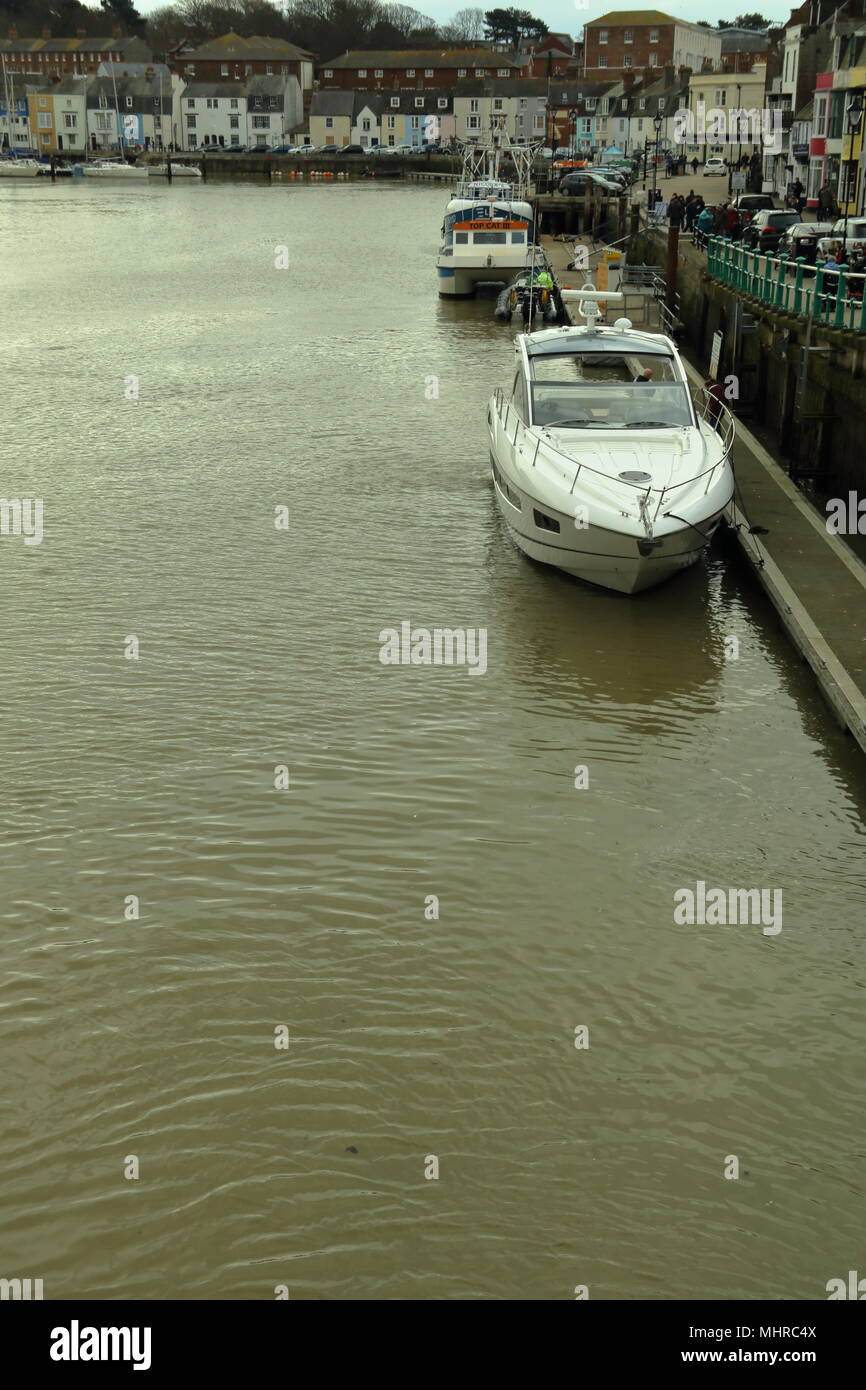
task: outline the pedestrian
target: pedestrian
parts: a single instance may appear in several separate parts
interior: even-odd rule
[[[739,225],[739,215],[734,205],[728,204],[726,211],[725,234],[733,240],[736,240],[741,233],[741,229]]]
[[[685,203],[681,195],[675,193],[669,202],[668,208],[669,226],[674,227],[681,228],[684,219],[685,211]]]
[[[727,203],[722,203],[716,207],[713,217],[713,231],[714,235],[722,236],[725,232],[727,224]]]
[[[701,245],[705,245],[707,236],[714,231],[714,223],[716,211],[713,207],[704,206],[699,214],[697,218],[695,240]]]
[[[691,162],[693,174],[693,177],[696,177],[699,165],[699,161],[696,155]]]
[[[669,153],[666,157],[666,173],[667,177],[671,177],[672,173],[673,165],[672,157]]]

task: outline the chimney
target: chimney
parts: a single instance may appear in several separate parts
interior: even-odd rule
[[[624,73],[622,78],[624,90],[628,91],[633,87],[635,80],[635,75],[633,71],[629,71]]]
[[[50,40],[52,36],[51,29],[47,27],[43,27],[41,36],[43,40]]]
[[[664,67],[664,77],[666,86],[672,86],[674,82],[676,71],[675,65],[672,63],[667,63]]]

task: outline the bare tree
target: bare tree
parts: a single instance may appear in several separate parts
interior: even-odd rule
[[[459,42],[463,41],[470,42],[480,41],[484,36],[484,13],[481,9],[471,8],[465,8],[456,12],[449,23],[443,27],[443,35],[451,41]]]

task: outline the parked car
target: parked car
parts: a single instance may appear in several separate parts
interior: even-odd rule
[[[727,166],[721,157],[711,157],[706,162],[703,169],[704,176],[715,175],[721,175],[726,176],[728,172]]]
[[[849,265],[853,268],[859,269],[866,259],[866,217],[848,217],[846,230],[844,217],[833,223],[831,230],[820,238],[818,245],[818,253],[824,260],[831,255],[831,248],[834,243],[840,243],[844,240]]]
[[[559,182],[559,191],[569,196],[583,196],[594,191],[598,191],[618,196],[622,191],[620,186],[585,170],[580,170],[565,174]]]
[[[206,154],[217,153],[215,154],[220,154],[224,152],[225,147],[216,142],[208,142],[198,147],[198,152]]]
[[[783,232],[800,221],[800,214],[793,210],[758,210],[744,230],[742,238],[743,244],[763,253],[776,250]]]
[[[337,149],[337,154],[343,156],[349,155],[364,154],[369,152],[359,144],[348,144]]]
[[[270,147],[268,152],[272,154],[293,154],[297,152],[297,147],[290,144],[281,144]]]
[[[733,200],[733,207],[741,214],[747,214],[751,217],[756,212],[760,210],[772,210],[774,206],[773,197],[768,194],[749,193],[740,195]]]
[[[815,265],[820,241],[833,231],[833,223],[803,223],[799,222],[791,225],[783,232],[777,247],[777,256],[794,260],[802,257],[810,265]]]

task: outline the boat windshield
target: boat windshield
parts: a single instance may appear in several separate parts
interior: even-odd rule
[[[637,347],[633,353],[613,352],[575,352],[550,354],[531,358],[533,423],[537,425],[560,425],[567,428],[616,429],[659,428],[692,425],[693,421],[688,393],[670,354],[652,352],[642,354]]]

